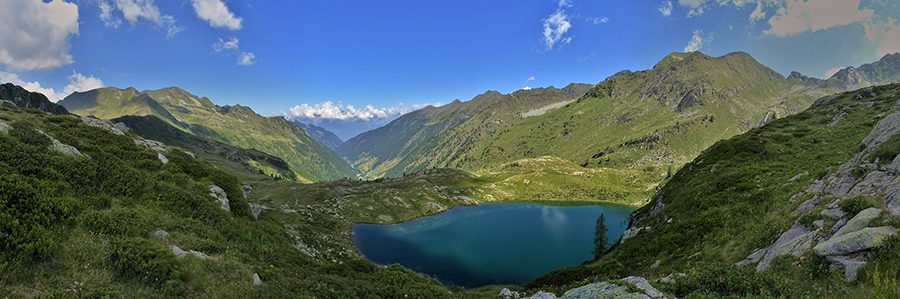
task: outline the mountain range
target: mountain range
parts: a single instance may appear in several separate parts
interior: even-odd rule
[[[230,106],[219,106],[212,103],[208,98],[195,96],[177,87],[172,87],[156,90],[138,91],[133,88],[122,89],[109,87],[83,92],[75,92],[58,103],[78,115],[90,115],[103,119],[111,119],[129,115],[138,116],[153,116],[178,129],[197,136],[245,148],[256,149],[282,158],[289,166],[296,180],[310,182],[355,177],[356,172],[332,150],[311,138],[303,129],[281,117],[262,117],[248,107],[238,105]]]

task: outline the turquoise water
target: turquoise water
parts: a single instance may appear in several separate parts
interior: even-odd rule
[[[605,214],[609,240],[617,240],[625,229],[625,221],[634,208],[612,205],[570,206],[566,207],[541,205],[532,203],[495,203],[453,208],[441,214],[421,218],[393,225],[353,224],[353,238],[358,249],[367,258],[375,263],[386,264],[398,263],[410,269],[427,274],[446,284],[468,287],[476,287],[492,284],[520,284],[555,269],[577,265],[592,258],[593,238],[596,220],[600,213]]]

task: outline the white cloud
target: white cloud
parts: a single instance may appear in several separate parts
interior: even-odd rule
[[[391,108],[375,108],[371,105],[367,105],[361,109],[357,109],[351,105],[345,106],[339,102],[337,104],[327,101],[311,106],[305,103],[289,109],[292,116],[313,119],[337,119],[341,120],[358,119],[368,121],[374,118],[394,118],[406,113],[412,112],[414,109],[403,107],[403,103]],[[416,109],[420,107],[419,105],[412,105]]]
[[[604,23],[606,23],[610,20],[606,17],[591,17],[593,18],[588,18],[587,21],[594,24],[594,25],[598,25]]]
[[[240,51],[239,46],[239,41],[236,37],[232,37],[226,41],[219,37],[218,42],[211,45],[215,53],[222,52],[226,50],[230,50],[227,54],[231,55],[235,55],[237,58],[237,65],[249,66],[256,63],[256,56],[251,52],[244,52]]]
[[[887,54],[890,54],[900,52],[900,24],[896,24],[894,20],[889,18],[887,23],[882,25],[884,28],[884,32],[885,33],[881,34],[882,39],[877,53],[877,57],[882,57]]]
[[[21,86],[28,91],[42,93],[52,102],[57,102],[63,99],[68,95],[77,91],[84,91],[104,87],[103,82],[99,79],[92,76],[86,77],[81,74],[77,73],[73,70],[73,74],[68,77],[70,84],[65,87],[62,92],[57,93],[53,88],[43,88],[39,82],[26,82],[20,79],[17,74],[0,71],[0,82],[7,82]]]
[[[808,31],[813,32],[869,19],[873,16],[874,10],[870,9],[859,10],[859,0],[789,0],[786,4],[778,9],[775,14],[768,22],[773,27],[763,33],[783,37]]]
[[[194,9],[198,17],[203,20],[209,22],[210,26],[214,27],[225,28],[232,30],[238,30],[242,28],[242,18],[235,16],[221,0],[191,0]]]
[[[527,80],[526,78],[526,83],[532,81],[536,80],[535,79],[535,78],[536,77],[533,76],[529,77]]]
[[[154,0],[114,0],[111,2],[104,0],[99,1],[99,17],[107,27],[117,28],[122,23],[116,14],[121,13],[122,17],[130,24],[134,26],[142,20],[150,22],[159,27],[165,27],[167,33],[166,38],[170,39],[176,34],[184,30],[183,26],[176,25],[176,20],[173,16],[161,13],[158,7],[154,5]]]
[[[701,7],[699,7],[692,9],[689,10],[687,16],[689,18],[696,16],[700,16],[704,13],[704,9],[701,5]]]
[[[248,66],[252,65],[256,63],[255,56],[252,52],[240,52],[242,53],[238,56],[238,60],[237,64],[240,65]]]
[[[673,8],[673,5],[671,1],[666,1],[661,4],[657,9],[665,16],[670,16]]]
[[[843,67],[836,67],[826,71],[824,75],[825,75],[824,78],[829,78],[839,71],[843,69]]]
[[[221,38],[218,39],[218,42],[214,43],[212,47],[215,52],[220,52],[224,50],[238,50],[239,48],[239,41],[236,37],[232,37],[227,41],[226,41]]]
[[[90,77],[86,77],[80,73],[76,73],[73,69],[73,74],[68,77],[71,83],[64,88],[63,92],[66,96],[75,92],[80,92],[105,87],[101,79],[96,78],[91,75]]]
[[[751,22],[751,24],[755,24],[755,22],[761,20],[765,18],[766,14],[763,10],[765,4],[761,1],[757,3],[757,5],[756,9],[752,12],[749,19]]]
[[[0,57],[0,65],[5,65],[7,70],[28,71],[28,70],[53,68],[72,63],[73,59],[70,50],[69,38],[79,33],[77,5],[56,0],[46,3],[40,0],[29,0],[9,1],[0,1]]]
[[[680,0],[678,1],[679,5],[694,8],[700,7],[703,4],[709,0]]]
[[[559,8],[554,14],[552,14],[543,20],[543,40],[546,50],[552,50],[554,45],[559,44],[564,45],[571,42],[572,37],[562,37],[572,26],[569,20],[569,17],[563,8]],[[564,1],[560,1],[561,5]]]
[[[684,48],[684,52],[691,52],[699,50],[705,45],[709,43],[712,39],[711,34],[705,35],[702,30],[694,30],[693,35],[687,46]]]

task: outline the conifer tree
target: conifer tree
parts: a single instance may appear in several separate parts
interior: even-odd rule
[[[605,216],[602,212],[598,217],[596,223],[595,229],[594,242],[595,246],[593,252],[595,259],[599,259],[605,252],[607,248],[608,238],[606,235],[608,229],[605,224]]]

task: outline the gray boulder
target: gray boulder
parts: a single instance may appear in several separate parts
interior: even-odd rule
[[[124,135],[124,132],[130,129],[123,123],[114,123],[109,120],[103,120],[89,117],[85,116],[80,116],[82,122],[89,126],[101,128],[112,132],[118,135]]]
[[[883,199],[885,208],[890,212],[890,214],[895,216],[900,215],[900,176],[897,176],[888,186]],[[900,155],[897,156],[900,157]]]
[[[167,164],[169,160],[161,153],[158,152],[158,158],[163,164]]]
[[[259,215],[260,214],[262,210],[262,206],[258,204],[252,203],[248,203],[249,206],[252,214],[255,219],[258,219]]]
[[[885,227],[866,228],[839,236],[835,236],[824,242],[817,244],[813,249],[814,253],[820,256],[832,256],[845,255],[878,247],[888,238],[896,234],[898,230],[890,225]]]
[[[804,252],[812,247],[812,244],[815,234],[803,225],[798,222],[796,222],[787,232],[783,233],[775,243],[771,246],[757,266],[757,271],[762,271],[767,269],[774,258],[781,255],[790,254],[796,256],[801,256]]]
[[[900,112],[896,112],[889,115],[877,123],[868,136],[864,138],[860,145],[860,149],[869,149],[874,148],[884,142],[892,136],[900,131]]]
[[[643,291],[648,296],[654,299],[665,298],[664,294],[653,287],[645,278],[641,277],[634,276],[630,276],[623,279],[625,281],[633,285],[637,288]]]
[[[828,257],[828,259],[834,263],[839,265],[845,269],[845,273],[844,273],[846,281],[850,282],[855,281],[857,277],[857,273],[860,268],[867,263],[864,261],[855,260],[840,256],[836,257]]]
[[[526,299],[557,299],[557,297],[552,293],[540,291],[529,297],[524,298]]]
[[[0,133],[7,134],[10,129],[12,129],[12,127],[6,123],[4,121],[0,120]]]
[[[857,231],[866,227],[873,220],[877,218],[881,215],[882,210],[875,208],[869,208],[862,211],[848,221],[846,225],[842,226],[832,237],[833,238],[849,233]]]
[[[801,212],[811,209],[815,208],[818,204],[819,202],[819,197],[817,196],[813,196],[813,197],[805,201],[798,206],[792,213],[792,215],[795,215]]]
[[[220,208],[230,212],[230,208],[229,201],[225,192],[221,187],[214,185],[210,185],[210,195],[216,199],[216,201],[220,202]]]
[[[514,292],[510,290],[507,288],[503,288],[500,292],[499,296],[505,299],[518,299],[520,296],[518,292]]]
[[[755,251],[744,260],[738,262],[734,265],[741,266],[758,262],[762,259],[770,248],[771,246],[766,248]]]
[[[258,273],[254,273],[253,278],[253,284],[256,285],[261,285],[262,283],[262,281]]]
[[[245,199],[250,199],[252,195],[252,187],[247,185],[242,185],[241,188],[243,192],[243,195]]]
[[[832,208],[830,209],[825,209],[820,212],[821,216],[829,218],[835,220],[839,219],[845,216],[846,214],[844,211],[839,208]]]
[[[568,290],[561,298],[570,299],[588,299],[601,298],[605,299],[624,298],[651,298],[643,294],[629,292],[627,287],[622,286],[605,282],[599,282]]]

